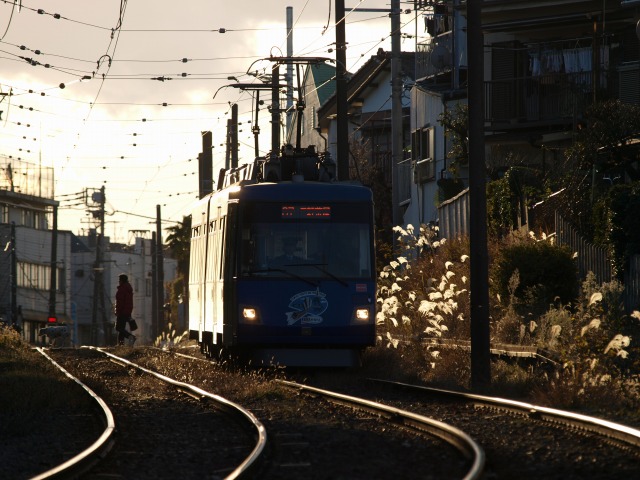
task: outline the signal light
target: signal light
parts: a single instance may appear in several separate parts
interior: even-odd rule
[[[49,316],[47,319],[47,323],[49,324],[53,324],[57,323],[57,318],[54,316]]]

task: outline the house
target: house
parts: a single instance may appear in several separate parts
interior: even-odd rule
[[[355,73],[350,75],[347,84],[348,120],[348,133],[350,141],[357,141],[363,144],[368,143],[370,153],[369,164],[380,165],[387,174],[388,184],[391,185],[391,130],[392,126],[391,109],[391,53],[380,50],[373,56]],[[336,142],[337,135],[336,106],[336,95],[332,95],[317,111],[318,125],[322,133],[327,135],[329,149],[334,159],[337,153]],[[414,52],[402,52],[401,57],[401,77],[405,86],[413,84],[415,64]],[[404,142],[405,147],[409,142],[409,98],[403,95],[403,122],[405,135]],[[357,170],[350,160],[350,178],[357,178]]]
[[[318,122],[317,112],[328,99],[335,94],[336,86],[335,78],[336,70],[334,66],[326,63],[315,63],[309,65],[305,70],[302,82],[302,91],[299,96],[303,100],[298,102],[297,107],[292,116],[291,127],[287,134],[286,143],[299,147],[315,146],[316,151],[323,152],[328,150],[328,139],[322,136]]]
[[[640,59],[639,34],[640,2],[635,0],[589,0],[553,1],[485,0],[482,5],[482,28],[484,35],[484,67],[485,157],[489,175],[498,175],[509,167],[518,166],[549,173],[562,158],[564,149],[569,146],[588,106],[598,100],[615,99],[634,104],[640,104]],[[442,113],[454,109],[456,104],[466,102],[466,77],[467,73],[464,2],[451,0],[425,5],[422,12],[429,39],[417,45],[417,80],[412,92],[411,118],[412,160],[416,179],[403,223],[419,224],[439,220],[438,204],[458,192],[445,190],[456,180],[468,185],[468,171],[461,161],[452,169],[452,159],[447,159],[450,143],[438,121]]]
[[[0,318],[3,323],[13,326],[21,332],[24,339],[34,344],[42,341],[38,331],[47,325],[50,319],[59,322],[69,322],[71,318],[71,290],[70,286],[71,236],[69,232],[58,231],[54,228],[59,203],[53,199],[53,168],[36,165],[14,158],[0,157]]]

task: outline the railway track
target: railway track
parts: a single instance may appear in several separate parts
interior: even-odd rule
[[[245,478],[369,478],[373,477],[384,478],[425,478],[424,469],[439,478],[476,478],[466,473],[474,455],[482,452],[471,441],[454,447],[439,439],[427,440],[423,434],[408,432],[407,424],[416,425],[424,421],[432,427],[436,422],[396,411],[371,416],[372,402],[366,402],[369,414],[356,413],[320,399],[300,395],[291,391],[292,385],[270,384],[270,398],[246,398],[249,408],[259,418],[264,418],[270,438],[268,448],[260,450],[262,464],[237,476]],[[111,451],[98,463],[93,463],[90,469],[82,478],[103,478],[106,474],[129,478],[235,478],[232,468],[208,467],[203,457],[206,453],[197,454],[195,444],[206,444],[212,457],[216,457],[215,446],[220,450],[220,439],[195,433],[191,424],[185,439],[179,430],[185,422],[184,417],[193,419],[201,416],[201,423],[207,423],[211,414],[190,397],[178,396],[174,387],[204,396],[202,387],[186,388],[186,382],[169,379],[167,373],[155,373],[149,368],[136,365],[134,361],[97,349],[51,352],[58,363],[75,372],[101,394],[114,411],[115,423],[115,440]],[[205,374],[219,368],[208,362],[156,352],[151,356],[168,360],[174,377],[184,376],[182,372],[202,369],[193,383],[206,384],[211,377]],[[149,433],[141,425],[155,422],[160,424],[167,421],[164,438],[159,432]],[[150,418],[151,412],[141,415],[131,411],[142,408],[142,397],[149,396],[150,404],[144,407],[154,411],[157,419]],[[220,435],[221,427],[196,427]],[[176,404],[178,412],[170,413],[164,404]],[[448,460],[446,468],[433,466],[444,458]],[[188,445],[189,451],[180,453],[176,444]],[[170,415],[181,416],[176,423],[165,420]],[[195,410],[191,414],[182,410],[192,403]],[[397,428],[399,416],[404,416],[403,428]],[[140,416],[137,426],[132,424],[131,416]],[[152,444],[165,446],[154,450],[145,450]],[[183,459],[197,457],[190,467]],[[41,478],[66,478],[45,474]],[[134,392],[143,385],[146,392]],[[450,431],[439,436],[445,438],[451,435]],[[223,462],[219,457],[209,463]],[[229,452],[227,438],[224,451]],[[252,381],[251,375],[242,382]],[[467,458],[458,452],[461,448]],[[148,377],[156,379],[152,384]],[[109,385],[101,386],[105,380]],[[145,467],[147,461],[153,464]]]
[[[582,414],[536,405],[530,403],[501,398],[454,391],[379,379],[369,379],[373,382],[390,385],[398,388],[422,392],[429,395],[434,395],[464,400],[473,404],[479,408],[488,408],[506,412],[511,412],[537,420],[553,423],[572,428],[578,431],[590,432],[599,436],[605,441],[611,442],[622,448],[629,448],[633,454],[640,456],[640,430],[628,426]]]
[[[465,431],[481,445],[486,455],[485,478],[580,479],[640,478],[640,430],[624,425],[584,415],[501,398],[462,393],[379,379],[366,379],[371,384],[358,387],[367,397],[383,403],[443,421]],[[316,381],[316,383],[333,385],[336,379]]]
[[[113,408],[116,421],[115,445],[105,460],[111,463],[122,478],[171,478],[168,462],[179,465],[181,478],[222,478],[229,475],[256,448],[244,445],[244,455],[236,455],[233,462],[228,461],[230,441],[219,441],[208,434],[225,435],[225,428],[211,427],[204,434],[198,432],[213,414],[209,411],[183,415],[196,423],[184,437],[167,418],[166,403],[180,403],[175,387],[152,386],[152,394],[136,393],[134,387],[153,375],[132,370],[133,363],[206,391],[214,391],[242,406],[262,422],[270,440],[261,453],[263,460],[258,474],[243,475],[248,478],[274,479],[305,478],[524,478],[634,478],[640,475],[640,449],[634,442],[638,431],[620,425],[615,435],[577,425],[578,415],[570,426],[553,419],[553,410],[506,400],[501,407],[490,397],[470,396],[462,399],[450,392],[368,379],[357,373],[337,371],[304,374],[294,383],[281,372],[231,371],[200,358],[149,349],[128,349],[116,364],[105,356],[87,377],[95,391],[106,376],[122,397],[114,392],[103,396]],[[165,425],[153,434],[157,441],[141,440],[159,445],[155,454],[140,452],[131,430],[151,422]],[[56,357],[68,356],[64,363],[86,373],[89,359],[106,353],[83,349],[73,353],[48,352]],[[226,458],[200,460],[207,453],[196,451],[204,443],[213,457],[226,450]],[[437,427],[447,425],[436,438],[426,436],[422,430]],[[154,463],[147,471],[141,470],[142,458]],[[188,453],[176,450],[177,443],[185,444]],[[457,441],[449,437],[457,431],[464,432]],[[238,432],[238,425],[227,422],[227,427]],[[611,422],[604,422],[598,429],[612,426]],[[356,396],[365,399],[360,407]],[[384,404],[380,410],[373,402]],[[177,424],[189,423],[177,418]],[[81,478],[99,478],[97,474]],[[135,416],[139,422],[131,427]]]
[[[91,447],[65,462],[39,475],[38,479],[61,478],[76,478],[79,472],[87,479],[115,476],[121,478],[236,478],[249,475],[259,466],[258,462],[266,441],[266,433],[262,425],[251,413],[234,403],[184,382],[179,382],[140,366],[120,356],[97,349],[83,349],[51,352],[57,364],[80,383],[101,403],[103,415],[115,418]]]

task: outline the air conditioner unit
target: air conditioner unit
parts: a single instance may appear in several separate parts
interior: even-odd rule
[[[426,159],[420,160],[415,162],[414,167],[413,175],[415,184],[422,184],[435,179],[435,162],[431,157]]]

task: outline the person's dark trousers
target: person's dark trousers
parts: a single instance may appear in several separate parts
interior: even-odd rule
[[[118,344],[123,346],[125,338],[132,336],[132,334],[126,330],[126,326],[128,321],[129,321],[130,317],[129,315],[118,315],[116,323],[116,330],[118,333]]]

